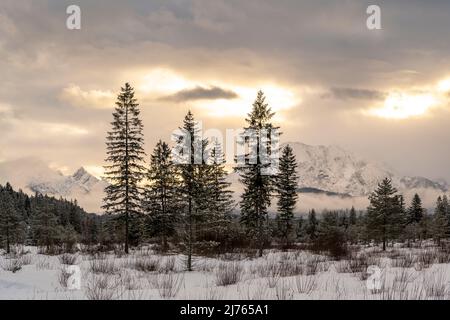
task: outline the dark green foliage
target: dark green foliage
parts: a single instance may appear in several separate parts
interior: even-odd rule
[[[305,229],[306,234],[308,237],[310,241],[314,241],[317,237],[318,227],[318,221],[316,215],[316,213],[314,209],[312,209],[310,213],[308,215],[307,223]]]
[[[347,254],[347,241],[346,237],[345,228],[342,224],[342,216],[340,217],[338,212],[324,212],[320,221],[319,226],[317,232],[317,236],[313,243],[313,248],[319,251],[329,252],[328,253],[335,258],[341,258]]]
[[[8,245],[24,244],[44,246],[47,251],[52,251],[56,246],[66,251],[73,251],[75,243],[80,242],[86,244],[96,244],[98,237],[98,227],[102,217],[92,214],[88,214],[74,202],[38,194],[30,197],[21,191],[15,192],[8,183],[5,187],[0,185],[0,239],[4,248],[8,251]]]
[[[432,231],[433,237],[438,244],[440,244],[441,240],[449,236],[449,221],[448,217],[449,207],[448,201],[446,196],[441,197],[439,196],[437,200],[436,207],[433,218],[432,223]]]
[[[128,253],[129,249],[129,241],[136,243],[142,238],[143,226],[141,204],[141,188],[139,184],[143,177],[145,169],[142,164],[144,162],[143,137],[143,127],[137,101],[134,96],[134,90],[127,82],[118,96],[115,109],[113,116],[112,129],[108,132],[106,145],[107,145],[107,161],[109,165],[105,166],[105,177],[110,184],[105,189],[106,194],[103,207],[107,214],[119,215],[125,225],[125,252]]]
[[[408,209],[407,212],[407,223],[419,223],[422,221],[424,214],[424,210],[422,206],[422,202],[421,199],[418,194],[415,194],[412,200],[411,205]]]
[[[278,210],[276,220],[277,218],[277,233],[286,246],[292,241],[294,234],[294,225],[293,227],[294,212],[298,197],[297,192],[298,182],[298,178],[296,170],[297,166],[295,156],[291,147],[287,144],[282,151],[279,166],[279,173],[276,182],[276,187],[278,198],[277,208]]]
[[[177,173],[171,157],[171,149],[165,142],[159,141],[151,155],[150,166],[147,177],[148,182],[145,193],[143,204],[145,212],[148,216],[148,229],[150,236],[155,236],[160,237],[163,251],[166,251],[168,247],[168,238],[174,235],[176,231],[176,224],[179,220],[178,211],[180,207],[178,195],[180,184],[177,178]]]
[[[393,187],[390,179],[386,178],[379,184],[377,189],[369,196],[370,204],[368,211],[367,230],[371,238],[383,242],[383,250],[386,250],[386,244],[389,239],[395,239],[401,231],[403,224],[403,217],[402,198],[397,194],[397,190]]]
[[[19,243],[23,242],[25,230],[25,226],[23,222],[23,217],[17,207],[16,199],[15,201],[14,197],[14,193],[11,186],[8,183],[5,188],[0,187],[0,239],[6,249],[7,254],[11,252],[11,244]]]
[[[248,144],[250,138],[255,147],[250,153],[243,155],[238,155],[238,160],[243,161],[237,169],[240,173],[240,181],[244,186],[244,191],[241,197],[240,207],[241,211],[241,222],[245,226],[248,235],[259,248],[259,255],[262,256],[263,250],[265,243],[269,242],[270,233],[268,220],[268,210],[275,187],[275,180],[272,175],[264,174],[264,170],[269,168],[270,164],[264,163],[262,160],[264,150],[261,150],[262,140],[264,134],[270,137],[273,132],[278,129],[272,125],[271,120],[274,115],[271,109],[265,101],[265,97],[262,91],[259,91],[256,99],[246,121],[248,125],[243,131],[251,133],[249,137],[243,137],[241,144]],[[276,150],[270,150],[270,146],[272,142],[268,137],[267,145],[263,146],[269,153]]]

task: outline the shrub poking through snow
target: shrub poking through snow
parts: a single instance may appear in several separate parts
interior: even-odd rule
[[[162,274],[159,274],[156,278],[154,283],[156,287],[161,298],[175,298],[180,290],[184,282],[184,277],[182,274],[170,273],[166,273]]]
[[[216,273],[216,285],[219,286],[226,286],[235,284],[239,282],[241,278],[243,272],[243,268],[242,267],[239,263],[234,262],[231,262],[227,263],[221,263],[218,267],[218,269]]]
[[[17,259],[4,259],[1,264],[1,268],[6,271],[8,271],[14,273],[15,273],[21,270],[23,265],[24,265],[22,260],[19,258]]]
[[[297,276],[295,279],[296,286],[298,293],[305,294],[309,294],[317,288],[317,280],[315,276]]]
[[[145,272],[151,272],[158,271],[159,267],[160,267],[160,263],[158,259],[151,257],[140,257],[135,259],[132,263],[132,268],[133,268],[138,271]]]
[[[95,274],[115,274],[119,272],[120,271],[114,260],[104,259],[106,260],[91,260],[90,263],[90,271]]]
[[[86,286],[86,297],[90,300],[112,300],[117,299],[121,297],[120,288],[120,282],[116,280],[111,276],[106,274],[100,275],[92,275],[88,280]]]
[[[175,272],[175,263],[176,262],[175,257],[168,257],[158,268],[158,272],[163,273]]]
[[[64,253],[58,257],[60,263],[64,265],[76,265],[78,260],[78,258],[77,256],[72,254]]]

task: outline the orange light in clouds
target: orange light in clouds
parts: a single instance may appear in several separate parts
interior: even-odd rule
[[[172,95],[182,90],[188,90],[197,87],[202,87],[207,88],[213,86],[232,91],[236,93],[238,97],[233,99],[209,99],[189,101],[189,106],[191,106],[205,112],[207,116],[218,117],[242,117],[247,115],[250,111],[259,89],[263,90],[266,96],[266,100],[274,112],[290,109],[301,101],[292,91],[277,85],[271,84],[258,85],[254,87],[239,86],[233,85],[217,80],[212,80],[207,83],[186,78],[181,74],[173,70],[165,68],[156,68],[140,76],[141,80],[137,88],[142,92],[156,98]]]
[[[450,91],[450,78],[446,78],[448,79],[441,80],[438,84],[437,87],[438,91],[442,92],[446,92]]]
[[[384,102],[383,106],[379,108],[375,108],[369,111],[370,114],[376,116],[383,118],[392,119],[406,119],[412,117],[416,117],[424,115],[431,107],[435,106],[438,102],[436,98],[431,94],[412,95],[408,94],[400,93],[393,93],[388,96]]]

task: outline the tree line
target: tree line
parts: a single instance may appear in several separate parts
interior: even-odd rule
[[[94,214],[88,214],[79,206],[76,201],[69,201],[39,194],[31,196],[25,194],[22,190],[14,191],[12,186],[8,183],[4,186],[0,185],[0,242],[7,253],[10,253],[13,245],[20,244],[39,246],[49,253],[53,250],[58,247],[66,251],[74,251],[76,243],[92,244],[96,243],[100,240],[98,237],[101,224],[100,217]]]
[[[231,251],[237,248],[255,248],[261,257],[264,249],[275,245],[284,248],[292,247],[299,243],[313,249],[337,255],[345,254],[347,244],[381,244],[383,249],[396,241],[414,242],[432,238],[439,244],[450,235],[450,211],[447,196],[439,197],[433,214],[428,214],[423,207],[419,196],[415,195],[409,207],[387,177],[369,197],[370,204],[366,211],[325,211],[318,215],[313,209],[306,218],[294,216],[298,198],[298,186],[297,163],[292,149],[288,144],[280,151],[279,170],[274,176],[263,173],[270,165],[262,160],[262,150],[257,148],[256,155],[245,154],[243,163],[235,168],[244,187],[239,203],[234,203],[224,159],[223,146],[216,140],[203,138],[193,114],[189,110],[180,126],[180,132],[188,135],[187,153],[174,154],[169,144],[161,140],[155,146],[147,162],[144,147],[143,124],[133,88],[127,82],[118,96],[111,126],[106,138],[106,156],[105,177],[109,182],[103,201],[104,215],[88,214],[74,202],[41,195],[28,196],[21,191],[15,192],[9,184],[0,188],[0,240],[9,253],[11,244],[24,243],[42,246],[50,251],[54,246],[72,250],[77,242],[109,249],[120,243],[126,254],[130,247],[152,242],[163,252],[172,251],[183,252],[186,256],[186,268],[191,271],[193,266],[192,255]],[[270,154],[271,138],[261,141],[263,135],[280,129],[272,123],[274,113],[266,102],[264,94],[260,90],[246,119],[246,130],[251,129],[255,134],[257,146],[266,143]],[[270,216],[269,209],[276,200],[276,215]],[[187,157],[189,161],[180,162],[176,157]],[[200,149],[201,161],[194,159]],[[174,135],[177,141],[186,137]],[[240,143],[249,143],[244,137]]]

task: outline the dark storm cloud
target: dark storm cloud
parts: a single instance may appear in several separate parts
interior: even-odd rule
[[[386,93],[380,91],[374,90],[363,89],[353,88],[342,88],[334,87],[336,88],[331,88],[329,92],[324,95],[324,98],[336,99],[345,100],[349,99],[364,100],[381,100],[386,97]]]
[[[178,102],[201,100],[229,99],[233,99],[238,98],[238,95],[234,92],[230,90],[223,89],[219,87],[214,86],[206,88],[198,86],[191,89],[185,89],[168,96],[161,98],[161,100],[169,101]]]
[[[449,179],[450,148],[442,148],[448,145],[450,114],[443,110],[439,117],[400,122],[388,122],[359,115],[356,111],[369,108],[391,90],[427,85],[450,75],[450,43],[447,39],[450,28],[450,0],[407,0],[377,1],[382,11],[382,30],[371,31],[366,28],[366,9],[373,1],[343,0],[210,0],[129,0],[78,0],[82,13],[82,30],[69,32],[65,27],[65,8],[75,2],[70,0],[2,0],[0,7],[0,67],[2,78],[0,89],[0,118],[9,125],[0,125],[0,158],[28,155],[46,155],[75,169],[84,163],[101,165],[104,157],[104,135],[109,125],[111,109],[87,108],[93,92],[116,92],[124,82],[137,83],[136,71],[143,73],[156,67],[168,67],[202,87],[175,93],[174,99],[232,99],[232,93],[220,92],[225,88],[233,89],[232,85],[258,88],[261,81],[297,90],[306,86],[321,93],[329,91],[328,99],[300,93],[301,105],[286,111],[283,129],[286,139],[322,144],[341,144],[356,151],[376,150],[382,160],[419,175],[444,176]],[[181,108],[164,108],[155,103],[155,108],[142,108],[149,147],[179,124],[185,110]],[[74,131],[86,129],[90,135],[72,136],[69,144],[62,134],[56,134],[50,142],[44,139],[29,141],[30,134],[24,134],[27,120],[39,129],[39,123],[60,123],[73,126]],[[78,101],[86,102],[86,108],[77,107],[72,101],[59,98],[64,88],[80,87]],[[213,119],[217,125],[230,126],[227,119]],[[206,87],[210,82],[218,85],[216,90]],[[21,121],[10,121],[14,114]],[[408,145],[406,141],[414,141],[415,147]],[[405,162],[404,157],[419,160]],[[416,157],[419,148],[423,157]],[[12,139],[4,139],[6,133]]]

